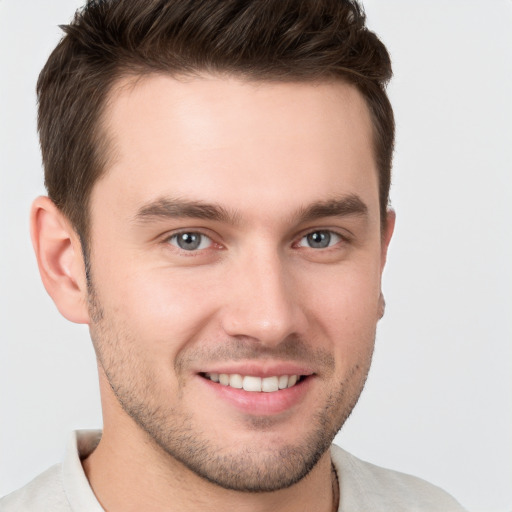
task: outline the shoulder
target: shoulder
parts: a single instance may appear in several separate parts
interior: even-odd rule
[[[50,468],[23,487],[0,499],[0,512],[46,512],[51,510],[53,512],[71,512],[71,510],[64,489],[62,477],[62,468],[60,463]]]
[[[451,496],[440,488],[414,476],[383,468],[361,460],[335,445],[332,445],[331,452],[332,460],[337,470],[340,483],[340,512],[359,512],[363,510],[369,510],[383,512],[464,512],[464,508]]]

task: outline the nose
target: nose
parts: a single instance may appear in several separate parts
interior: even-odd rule
[[[305,327],[306,319],[298,292],[297,280],[293,278],[293,273],[275,251],[268,254],[263,254],[253,255],[241,261],[230,271],[229,280],[226,284],[222,312],[222,328],[231,337],[241,337],[251,339],[265,346],[275,346],[292,335],[300,335]]]

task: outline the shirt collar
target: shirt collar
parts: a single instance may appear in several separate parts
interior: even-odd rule
[[[97,446],[101,437],[101,431],[97,430],[81,430],[73,432],[68,441],[66,448],[65,456],[62,465],[62,479],[66,496],[73,511],[104,512],[104,510],[99,503],[89,483],[82,466],[81,461],[87,457]]]

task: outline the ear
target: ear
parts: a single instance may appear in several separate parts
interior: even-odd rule
[[[53,300],[61,314],[70,321],[78,323],[89,323],[87,300],[87,283],[85,273],[85,267],[79,238],[68,220],[49,198],[43,196],[36,199],[32,204],[30,222],[32,243],[34,248],[42,281],[46,290]]]
[[[389,209],[388,208],[386,218],[386,224],[384,230],[382,234],[381,249],[381,274],[383,270],[386,262],[388,249],[394,230],[396,218],[395,210]]]
[[[381,236],[381,266],[380,270],[382,275],[383,270],[386,262],[388,249],[394,231],[396,216],[395,211],[389,208],[387,211],[385,228]],[[382,291],[380,291],[378,302],[378,318],[379,320],[384,316],[386,304]]]

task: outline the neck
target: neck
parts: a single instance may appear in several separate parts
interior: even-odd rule
[[[205,480],[189,470],[180,463],[154,445],[144,433],[118,429],[112,431],[105,426],[102,439],[96,449],[83,463],[84,470],[94,492],[104,509],[113,512],[121,511],[126,512],[142,510],[187,512],[192,511],[212,512],[220,510],[232,510],[258,512],[284,512],[302,510],[313,510],[321,512],[330,512],[336,509],[337,498],[332,491],[337,489],[333,482],[330,456],[328,452],[323,455],[319,462],[306,477],[289,488],[269,493],[252,493],[227,490]]]

